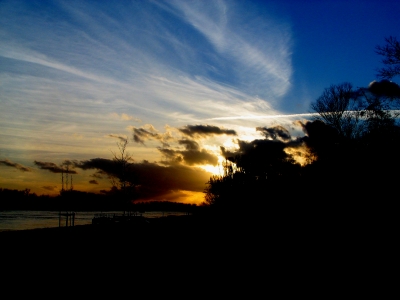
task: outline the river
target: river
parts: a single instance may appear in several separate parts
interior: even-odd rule
[[[15,210],[11,211],[0,211],[0,231],[21,230],[35,229],[40,228],[63,227],[72,225],[72,218],[64,215],[67,212],[62,212],[61,217],[58,211],[36,211]],[[102,212],[97,211],[75,211],[74,225],[84,225],[91,224],[95,215]],[[182,215],[187,214],[182,212],[172,212],[150,211],[142,213],[142,217],[151,218],[160,217],[170,215]],[[108,215],[121,215],[124,213],[120,211],[106,211]]]

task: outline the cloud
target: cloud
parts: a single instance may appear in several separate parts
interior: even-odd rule
[[[139,143],[144,144],[144,141],[150,139],[161,140],[161,135],[157,133],[151,132],[150,131],[143,128],[133,128],[133,138],[135,142]]]
[[[132,121],[141,122],[141,120],[140,119],[133,116],[129,115],[125,113],[123,113],[119,114],[114,112],[114,113],[110,114],[114,117],[121,120],[126,121]]]
[[[221,152],[226,159],[235,163],[240,167],[244,167],[247,174],[255,176],[269,176],[267,177],[279,176],[279,172],[284,165],[289,163],[290,155],[284,151],[288,144],[278,140],[258,139],[249,142],[238,140],[239,149],[232,151],[228,151],[223,147],[221,147]]]
[[[134,141],[140,144],[160,142],[165,149],[177,143],[182,148],[171,148],[160,153],[173,160],[192,166],[205,163],[215,164],[216,156],[193,139],[215,137],[215,140],[238,135],[237,127],[224,123],[225,128],[218,123],[224,118],[278,114],[270,104],[290,89],[291,65],[291,31],[287,24],[266,14],[253,19],[258,10],[249,3],[243,4],[239,1],[215,1],[211,3],[178,1],[116,2],[104,9],[104,4],[84,1],[78,5],[63,1],[54,6],[40,4],[34,7],[18,6],[1,14],[4,25],[0,54],[3,62],[1,79],[4,89],[0,127],[5,128],[0,139],[18,136],[19,150],[25,145],[36,145],[38,151],[50,149],[63,157],[78,159],[67,172],[63,166],[36,157],[35,165],[41,169],[56,173],[77,173],[72,167],[100,170],[108,174],[115,174],[115,166],[112,160],[97,158],[82,160],[92,157],[105,157],[110,140],[106,136],[121,139],[121,123],[126,129],[130,122],[140,122],[139,116],[160,128],[166,124],[174,126],[164,132],[158,131],[151,125],[131,127]],[[138,162],[151,152],[140,148],[136,153]],[[83,139],[70,139],[77,131]],[[209,125],[189,125],[181,128],[182,124],[204,124],[206,119]],[[243,126],[250,127],[247,119],[242,119]],[[242,121],[233,120],[230,124],[237,124]],[[157,161],[153,156],[149,161]]]
[[[116,172],[116,162],[110,159],[98,158],[94,158],[92,159],[76,162],[74,162],[74,166],[81,169],[85,170],[94,169],[100,170],[108,174],[115,174]]]
[[[55,186],[42,186],[42,188],[49,191],[53,191],[57,189],[57,187]]]
[[[133,134],[133,138],[134,142],[144,144],[145,141],[149,140],[153,140],[160,141],[163,145],[163,146],[167,147],[169,146],[168,142],[173,140],[171,133],[168,129],[165,133],[160,133],[150,124],[146,124],[145,127],[137,128],[132,126]]]
[[[306,135],[298,140],[300,142],[304,142],[308,149],[311,149],[315,157],[321,158],[325,155],[331,155],[336,156],[335,152],[336,150],[334,146],[339,140],[339,136],[336,130],[330,126],[319,120],[310,121],[303,124],[303,129]]]
[[[44,162],[36,161],[35,159],[34,164],[40,167],[40,169],[47,170],[53,173],[59,173],[72,174],[76,174],[78,173],[74,170],[69,169],[69,167],[73,167],[73,163],[69,161],[65,161],[64,163],[60,165],[56,165],[55,163],[49,162]]]
[[[305,143],[298,143],[294,145],[293,146],[293,147],[289,146],[284,149],[284,150],[288,155],[292,156],[294,160],[302,166],[304,166],[314,161],[317,158],[310,151],[310,150],[306,145]]]
[[[293,123],[293,125],[300,127],[303,131],[305,134],[306,132],[305,124],[308,123],[300,120],[295,120]]]
[[[400,96],[400,86],[394,82],[387,80],[383,80],[379,81],[374,81],[369,84],[368,89],[368,90],[374,94],[394,98],[399,98]]]
[[[191,137],[196,136],[200,136],[204,137],[208,136],[223,135],[223,134],[228,135],[237,135],[237,134],[234,130],[224,129],[221,128],[216,126],[210,125],[187,125],[182,128],[179,129],[179,131]]]
[[[170,193],[172,191],[177,191],[181,190],[199,192],[203,192],[206,183],[210,177],[210,173],[198,168],[184,166],[182,165],[172,165],[164,167],[153,163],[143,163],[139,164],[135,164],[134,169],[138,176],[137,176],[140,186],[138,192],[140,198],[149,199]]]
[[[256,131],[261,131],[261,132],[267,139],[270,138],[273,140],[279,139],[285,141],[289,141],[291,138],[289,131],[285,128],[281,126],[277,125],[279,126],[269,127],[270,128],[264,127],[258,127],[257,126]]]
[[[155,163],[143,162],[141,163],[133,163],[129,165],[127,177],[134,178],[135,181],[133,182],[136,186],[136,197],[142,199],[150,199],[171,193],[173,191],[183,190],[187,191],[200,192],[204,190],[205,184],[208,180],[211,174],[199,168],[185,166],[181,164],[171,164],[167,166],[161,166]],[[101,170],[109,175],[113,175],[117,173],[116,165],[113,160],[98,158],[97,158],[74,163],[76,167],[84,169],[96,169]]]
[[[166,194],[155,195],[150,199],[153,201],[166,201],[183,203],[190,204],[195,204],[197,205],[203,202],[204,202],[204,193],[202,192],[195,192],[184,190],[174,190],[164,193]],[[140,200],[137,201],[140,202]]]
[[[300,114],[288,114],[268,115],[244,115],[238,116],[222,117],[210,118],[210,120],[236,120],[241,119],[245,120],[256,119],[268,119],[285,118],[289,118],[308,117],[318,115],[318,113],[304,113]]]
[[[185,140],[180,140],[177,142],[181,145],[184,145],[187,150],[199,150],[200,146],[199,145],[196,141],[192,140],[191,140],[183,139]]]
[[[218,164],[218,157],[212,153],[211,153],[204,149],[200,150],[195,149],[181,150],[176,150],[161,148],[158,150],[164,155],[167,160],[163,162],[167,164],[183,163],[191,166],[194,165],[201,165],[205,164],[216,165]]]
[[[290,86],[290,78],[292,73],[291,62],[291,31],[289,26],[283,22],[275,22],[273,18],[264,11],[260,11],[260,7],[256,7],[249,3],[244,4],[236,1],[215,1],[211,3],[200,1],[172,1],[172,5],[184,15],[184,20],[200,33],[214,48],[217,54],[223,56],[234,66],[231,70],[232,74],[243,87],[261,92],[261,82],[264,90],[275,96],[281,96],[286,93]],[[258,38],[261,31],[264,38]],[[252,14],[257,10],[257,15]],[[259,14],[264,15],[261,19]],[[246,13],[237,13],[245,11]]]
[[[92,184],[97,184],[99,183],[95,180],[90,180],[89,183]]]
[[[256,131],[261,131],[266,139],[255,139],[250,141],[236,140],[237,149],[228,149],[224,146],[220,146],[222,156],[233,162],[238,162],[242,165],[247,165],[250,169],[257,170],[258,168],[266,170],[275,164],[289,163],[293,162],[302,165],[307,164],[315,160],[315,155],[309,150],[314,146],[315,137],[326,131],[325,127],[321,128],[319,122],[311,122],[306,120],[302,122],[298,121],[294,122],[296,126],[301,126],[306,136],[296,138],[292,139],[287,129],[281,126],[263,127],[258,127]],[[274,173],[274,167],[270,170]]]
[[[186,150],[175,150],[164,148],[157,148],[163,155],[167,159],[161,163],[169,164],[182,163],[190,166],[197,165],[218,165],[218,157],[211,152],[205,149],[201,149],[199,144],[195,140],[183,139],[178,141],[178,144],[184,146]]]
[[[101,179],[103,179],[103,175],[105,174],[104,171],[98,170],[100,171],[98,171],[95,173],[91,175],[90,176],[94,178]]]
[[[10,160],[6,159],[4,160],[0,160],[0,164],[11,167],[15,168],[23,172],[31,172],[32,170],[28,167],[26,167],[20,164],[11,162]]]

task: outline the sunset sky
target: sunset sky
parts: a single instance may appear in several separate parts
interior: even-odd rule
[[[165,1],[88,1],[2,0],[0,7],[0,188],[29,189],[38,194],[58,194],[61,188],[60,166],[64,160],[74,161],[73,184],[75,190],[95,192],[108,189],[112,186],[104,171],[104,166],[118,151],[117,144],[121,137],[129,140],[127,148],[142,176],[147,176],[154,193],[149,199],[199,203],[203,201],[205,185],[211,174],[220,174],[222,158],[220,146],[230,149],[236,148],[238,139],[248,141],[264,137],[256,128],[281,125],[289,130],[293,138],[304,135],[296,120],[303,121],[310,118],[310,105],[329,85],[351,82],[354,87],[365,87],[376,78],[376,70],[381,66],[381,58],[375,52],[375,46],[385,44],[385,37],[400,37],[400,0],[334,0],[210,1],[173,0]]]

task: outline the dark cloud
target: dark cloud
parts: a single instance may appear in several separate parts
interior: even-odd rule
[[[40,169],[47,170],[53,173],[61,173],[72,174],[76,174],[78,173],[74,170],[68,168],[72,167],[71,168],[74,166],[74,162],[68,161],[64,161],[61,165],[57,165],[54,163],[50,162],[46,162],[34,161],[35,165],[36,165],[40,167]]]
[[[254,160],[254,163],[257,164],[256,159],[266,160],[262,157],[275,156],[279,159],[286,156],[284,149],[287,147],[295,147],[300,145],[304,142],[301,140],[292,140],[289,131],[285,128],[279,125],[271,127],[256,127],[256,130],[261,132],[265,137],[265,139],[257,139],[250,141],[237,140],[238,149],[233,150],[229,150],[221,146],[220,148],[222,156],[227,159],[232,161],[240,157],[247,159],[251,156],[255,156],[251,160]],[[306,132],[306,127],[302,122],[298,121],[298,125],[302,127],[304,132]]]
[[[301,123],[303,127],[303,129],[305,136],[297,139],[296,143],[300,146],[303,142],[307,148],[311,150],[312,155],[316,158],[320,159],[324,159],[327,157],[333,157],[338,154],[336,153],[336,147],[339,143],[339,135],[337,131],[332,127],[319,120],[309,121],[305,123]]]
[[[99,183],[95,180],[90,180],[89,183],[92,184],[97,184]]]
[[[164,166],[146,161],[130,164],[125,177],[134,179],[133,183],[136,187],[136,198],[144,200],[149,199],[153,199],[160,196],[181,190],[200,192],[204,190],[206,182],[209,180],[211,174],[199,168],[185,166],[177,163]],[[109,159],[96,158],[79,162],[75,162],[75,167],[81,168],[85,170],[92,169],[96,169],[101,171],[108,175],[113,175],[117,174],[116,165],[114,161]],[[164,152],[172,158],[176,157],[176,154],[172,149],[171,152],[166,151]],[[93,179],[90,183],[94,183]],[[189,162],[192,159],[188,158]]]
[[[182,151],[178,151],[170,149],[162,148],[158,148],[158,149],[165,157],[165,161],[162,162],[165,164],[179,164],[183,162],[183,156],[180,152]]]
[[[5,160],[0,160],[0,164],[7,166],[12,167],[24,172],[28,172],[32,171],[31,169],[20,164],[11,162],[11,161],[7,159]]]
[[[236,163],[237,166],[246,170],[246,174],[256,176],[278,177],[281,170],[291,163],[291,156],[284,151],[288,144],[278,140],[259,139],[247,142],[247,141],[238,140],[239,149],[232,151],[226,151],[226,149],[221,146],[222,155],[228,160]]]
[[[184,145],[187,150],[199,150],[199,145],[196,141],[184,139],[185,140],[180,140],[177,142],[181,145]]]
[[[322,121],[318,120],[314,120],[316,121],[311,121],[304,123],[303,127],[306,134],[308,138],[318,141],[322,142],[327,141],[333,141],[338,138],[338,135],[335,129],[330,126],[329,126]]]
[[[42,186],[42,188],[49,191],[53,191],[57,189],[57,187],[55,186]]]
[[[235,156],[239,154],[236,150],[230,151],[225,148],[226,147],[220,146],[221,153],[223,157],[232,161],[233,161]]]
[[[285,128],[279,125],[278,126],[270,127],[269,128],[265,127],[256,127],[256,130],[261,132],[267,139],[269,138],[274,140],[279,139],[285,141],[289,141],[291,138],[289,131]]]
[[[144,143],[145,141],[150,139],[160,141],[163,145],[163,146],[167,147],[169,146],[167,142],[171,137],[168,133],[164,134],[161,134],[157,132],[156,131],[152,126],[150,130],[148,130],[144,128],[137,128],[133,127],[133,140],[137,143],[145,144]]]
[[[90,176],[94,178],[103,179],[103,177],[105,174],[105,172],[100,170],[95,173],[91,175]]]
[[[176,150],[161,148],[158,150],[165,156],[167,160],[165,163],[169,164],[180,163],[184,163],[188,165],[201,165],[206,164],[217,165],[218,161],[218,157],[204,149],[200,150],[194,150],[190,149],[186,150]],[[188,147],[191,147],[195,144],[189,143],[184,144]]]
[[[135,142],[139,143],[144,144],[144,142],[149,136],[153,137],[154,135],[154,134],[142,128],[133,128],[133,138]]]
[[[302,129],[305,134],[305,136],[301,138],[297,139],[300,141],[309,140],[309,139],[323,141],[330,140],[334,140],[338,138],[337,132],[330,126],[320,120],[316,120],[312,121],[307,121],[303,122],[299,121],[296,121],[296,125],[301,126]],[[292,142],[296,143],[296,141]]]
[[[92,159],[78,162],[74,162],[74,166],[83,170],[96,169],[100,171],[104,172],[107,174],[115,174],[116,172],[116,162],[111,159],[98,158],[94,158]],[[95,172],[98,173],[99,175],[99,172]]]
[[[152,199],[169,193],[172,191],[184,190],[198,192],[203,192],[206,184],[210,177],[210,173],[198,168],[189,167],[181,165],[160,166],[160,165],[153,163],[139,163],[134,165],[132,169],[136,174],[138,181],[138,198],[143,199]]]
[[[205,136],[224,135],[222,134],[231,135],[237,135],[237,134],[234,130],[222,129],[216,126],[208,125],[188,125],[184,127],[179,129],[180,132],[184,133],[184,134],[192,137],[197,136]]]
[[[396,98],[400,97],[400,86],[397,84],[391,81],[387,80],[383,80],[379,81],[374,81],[369,84],[368,90],[374,94],[382,96],[386,96],[392,98]]]
[[[234,156],[250,156],[255,154],[260,155],[267,156],[271,156],[276,155],[277,152],[283,151],[287,144],[283,142],[276,140],[258,139],[248,142],[246,141],[238,140],[239,149],[232,151],[228,151],[223,147],[220,148],[224,157],[227,158]]]

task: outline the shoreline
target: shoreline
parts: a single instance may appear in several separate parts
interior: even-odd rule
[[[57,238],[71,238],[75,237],[77,238],[92,235],[113,235],[120,236],[132,233],[138,234],[142,232],[149,234],[154,234],[165,231],[180,233],[183,231],[192,230],[196,227],[205,226],[205,221],[190,215],[181,215],[179,216],[168,216],[152,218],[140,217],[138,220],[118,223],[92,224],[77,225],[71,226],[51,227],[16,230],[10,230],[0,231],[0,240],[16,238],[38,238],[42,237]]]
[[[92,225],[94,224],[22,230],[4,231],[0,233],[0,252],[4,257],[15,258],[19,261],[51,261],[56,257],[55,264],[61,257],[63,263],[69,262],[73,264],[75,259],[96,260],[101,264],[108,263],[114,265],[116,260],[156,263],[162,266],[166,261],[173,262],[187,256],[193,259],[209,256],[216,258],[222,258],[229,253],[232,257],[245,261],[253,259],[264,259],[267,252],[289,257],[294,254],[299,255],[321,251],[342,251],[346,249],[366,247],[373,241],[384,247],[393,247],[389,234],[395,230],[383,232],[367,223],[348,223],[337,226],[340,222],[301,223],[299,219],[291,220],[287,218],[283,221],[275,218],[269,221],[264,218],[226,218],[219,216],[191,215],[189,216],[172,216],[144,219],[149,222]]]

